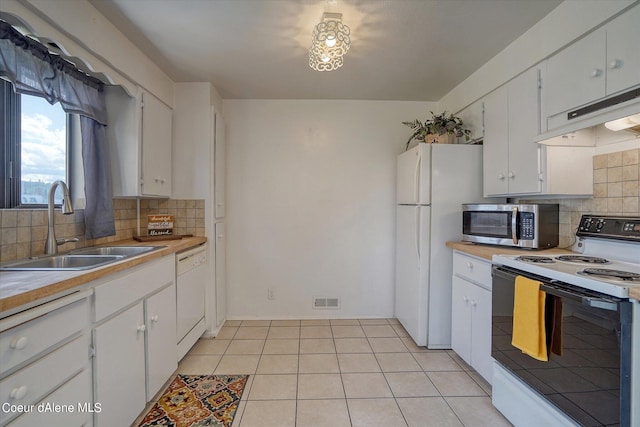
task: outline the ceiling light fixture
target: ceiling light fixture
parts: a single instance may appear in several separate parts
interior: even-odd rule
[[[332,71],[340,68],[343,64],[343,58],[350,46],[350,28],[342,23],[342,14],[325,12],[322,17],[322,20],[314,27],[313,38],[309,53],[309,64],[312,69],[319,71]]]

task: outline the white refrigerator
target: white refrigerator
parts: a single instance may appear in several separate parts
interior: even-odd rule
[[[461,204],[482,201],[482,146],[458,144],[420,144],[399,155],[397,161],[397,201],[395,315],[417,345],[435,349],[451,348],[451,309],[452,251],[445,245],[447,241],[460,241],[462,232],[462,221]]]

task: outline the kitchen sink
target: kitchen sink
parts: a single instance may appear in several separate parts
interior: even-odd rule
[[[66,254],[32,259],[8,264],[0,267],[0,270],[17,271],[29,270],[50,271],[81,270],[91,269],[100,266],[123,259],[123,255],[78,255]]]
[[[55,271],[78,270],[86,270],[94,268],[127,258],[139,255],[165,247],[166,246],[104,246],[100,247],[91,247],[78,249],[65,254],[50,256],[46,256],[10,263],[0,266],[0,270],[5,271]]]
[[[128,257],[134,256],[165,247],[163,246],[104,246],[102,247],[91,247],[74,250],[69,253],[72,255],[96,255],[105,256],[114,255]]]

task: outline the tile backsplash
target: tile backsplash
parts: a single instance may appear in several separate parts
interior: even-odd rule
[[[47,209],[0,209],[0,261],[7,261],[43,255],[47,231]],[[72,215],[62,215],[59,209],[55,212],[56,234],[57,238],[78,238],[79,242],[67,243],[59,248],[63,251],[112,242],[131,238],[138,233],[138,199],[114,199],[113,204],[116,232],[116,236],[87,240],[84,235],[84,209],[76,209]],[[164,214],[175,215],[174,234],[191,234],[199,236],[205,236],[205,200],[140,199],[140,235],[147,235],[147,214]]]

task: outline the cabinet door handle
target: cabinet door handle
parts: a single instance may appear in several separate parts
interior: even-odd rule
[[[19,386],[21,387],[16,387],[11,390],[9,397],[14,400],[19,400],[23,399],[26,395],[29,389],[25,386]]]
[[[159,318],[159,317],[156,313],[156,315],[151,316],[150,320],[153,322],[158,322]]]
[[[27,345],[29,341],[27,337],[23,336],[19,337],[14,337],[10,344],[10,348],[18,350],[20,350],[24,349]]]
[[[471,270],[472,270],[474,266],[472,262],[467,262],[467,268]]]
[[[510,177],[508,178],[514,179],[515,177],[515,173],[513,171],[509,171],[508,176]]]
[[[503,180],[505,179],[505,175],[501,173],[499,175],[498,173],[498,178],[499,180]]]
[[[475,300],[471,300],[471,306],[475,307],[476,305],[477,307],[477,302]]]
[[[142,324],[140,325],[138,325],[137,330],[139,332],[145,332],[146,330],[146,325]]]
[[[591,75],[592,78],[596,78],[600,77],[603,73],[601,69],[597,68],[592,70]]]
[[[623,64],[623,61],[620,59],[612,59],[614,60],[610,61],[609,66],[610,69],[618,69],[622,68]]]

